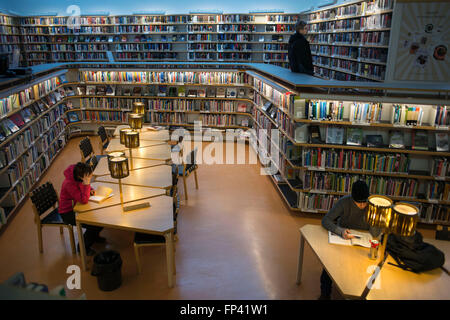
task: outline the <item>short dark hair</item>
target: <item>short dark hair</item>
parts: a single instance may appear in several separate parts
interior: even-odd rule
[[[307,23],[305,21],[299,20],[295,25],[295,30],[298,31],[301,29],[304,29],[306,27]]]
[[[365,202],[369,199],[368,198],[370,195],[369,189],[365,181],[361,180],[358,180],[352,184],[352,188],[351,192],[352,198],[355,202]]]
[[[75,166],[73,172],[73,176],[75,181],[82,182],[83,177],[92,173],[93,171],[92,167],[88,164],[80,162],[78,162]]]

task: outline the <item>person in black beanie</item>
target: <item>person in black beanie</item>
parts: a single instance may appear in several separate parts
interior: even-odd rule
[[[306,33],[307,33],[306,22],[302,21],[298,21],[295,26],[296,33],[292,35],[289,40],[288,47],[288,56],[291,72],[304,73],[311,75],[315,74],[314,73],[311,52],[310,48],[309,43],[305,37]]]
[[[342,197],[327,213],[322,220],[322,226],[327,230],[339,235],[345,239],[349,239],[353,238],[349,229],[368,230],[373,237],[378,237],[381,233],[381,229],[372,227],[365,221],[365,213],[368,208],[368,198],[370,195],[368,186],[364,181],[360,180],[353,183],[352,188],[351,195]],[[332,281],[324,268],[321,277],[321,294],[318,300],[329,300],[331,297]]]

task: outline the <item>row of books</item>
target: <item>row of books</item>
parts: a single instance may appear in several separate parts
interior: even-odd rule
[[[408,154],[389,154],[365,152],[350,150],[339,150],[315,148],[303,148],[302,153],[302,165],[306,167],[327,169],[358,170],[376,172],[401,173],[409,173],[411,160]],[[289,150],[294,149],[291,146]]]
[[[349,120],[352,122],[360,122],[365,123],[380,122],[381,118],[383,105],[380,103],[352,103],[350,106],[350,111]]]
[[[16,27],[10,26],[0,25],[0,33],[5,34],[12,34],[10,35],[16,34],[20,34],[20,31],[18,27]]]
[[[429,182],[426,186],[426,199],[440,200],[445,201],[450,201],[450,185],[449,183],[439,182]]]
[[[273,51],[287,51],[288,49],[288,44],[264,44],[264,50]]]
[[[347,59],[359,59],[374,60],[378,62],[386,62],[387,58],[387,48],[379,49],[381,48],[362,48],[352,47],[321,45],[312,45],[311,48],[313,54],[317,54],[328,55],[332,57],[335,57]]]
[[[293,23],[297,22],[299,18],[298,15],[267,15],[267,21],[270,22],[286,22]]]
[[[361,76],[371,76],[379,79],[383,79],[385,74],[386,67],[382,66],[365,63],[344,60],[332,58],[317,56],[312,57],[313,64],[320,66],[327,67],[339,70],[339,69],[345,72],[351,72],[357,74]]]
[[[449,126],[450,124],[450,108],[447,108],[447,106],[437,106],[436,109],[436,113],[434,123],[437,126]]]
[[[422,122],[424,114],[424,108],[416,106],[415,107],[411,107],[404,105],[393,105],[391,116],[391,124],[410,125],[422,125]]]
[[[419,214],[421,221],[429,223],[449,223],[450,221],[450,214],[449,207],[447,206],[441,206],[433,204],[421,204],[417,207],[420,207]]]
[[[105,71],[82,71],[80,74],[80,80],[86,82],[130,82],[153,83],[176,83],[209,84],[243,84],[248,83],[248,74],[241,72],[127,72]]]
[[[18,155],[24,152],[30,145],[34,143],[36,139],[50,129],[63,114],[66,109],[60,105],[59,106],[54,108],[54,109],[43,116],[37,121],[30,126],[14,139],[0,149],[0,153],[5,155],[1,157],[6,161],[2,161],[1,165],[4,166],[11,162],[18,157]]]
[[[307,211],[318,211],[316,210],[326,211],[330,210],[336,203],[339,199],[339,196],[323,194],[315,194],[300,192],[298,192],[297,201],[297,208]]]
[[[246,113],[249,108],[247,104],[245,103],[234,101],[221,101],[209,100],[205,101],[197,100],[192,101],[186,100],[148,100],[148,106],[150,111],[181,111],[179,112],[188,111],[211,112],[237,112]]]
[[[356,46],[368,44],[373,45],[389,45],[389,31],[375,31],[373,32],[353,32],[330,34],[332,33],[322,34],[313,34],[309,36],[310,42],[315,43],[321,43],[329,45],[344,44],[352,44]]]
[[[159,85],[139,86],[134,87],[130,86],[100,85],[87,85],[86,87],[77,85],[76,90],[77,95],[84,96],[84,95],[109,96],[148,96],[157,97],[155,96],[164,97],[188,97],[231,98],[248,98],[248,90],[245,88],[223,87],[191,88],[193,87]]]
[[[435,158],[432,160],[430,174],[431,176],[440,177],[446,177],[450,176],[450,168],[449,163],[446,158]]]
[[[178,55],[176,52],[157,52],[135,53],[131,53],[117,52],[115,55],[118,60],[138,60],[157,59],[159,60],[164,59],[176,59]]]
[[[113,112],[97,111],[82,111],[81,113],[82,117],[81,120],[84,121],[97,121],[118,122],[127,123],[127,113],[122,112],[118,111]],[[73,118],[69,121],[72,122],[77,122]],[[72,115],[78,113],[74,112],[73,111]]]
[[[212,53],[196,52],[191,52],[189,53],[188,54],[188,60],[193,60],[191,61],[200,60],[217,60],[216,53]]]
[[[51,55],[51,59],[58,60],[67,60],[71,61],[76,60],[106,60],[106,53],[98,52],[82,52],[80,53],[52,53]]]
[[[351,30],[355,31],[360,30],[361,19],[350,19],[346,20],[342,20],[327,22],[322,22],[314,24],[308,24],[307,28],[309,32],[323,32],[346,31]]]
[[[288,25],[282,24],[279,24],[275,25],[266,25],[265,31],[268,32],[295,32],[294,25],[292,24],[286,24]]]
[[[274,89],[273,87],[267,84],[263,81],[257,78],[253,78],[253,85],[259,93],[263,94],[264,96],[283,110],[289,114],[294,114],[294,95],[290,92],[281,92],[281,90]],[[255,94],[255,98],[254,102],[259,105],[263,105],[259,99],[261,99],[260,95]]]
[[[264,53],[263,59],[267,61],[268,60],[279,60],[288,61],[288,54],[286,53]]]
[[[61,51],[105,51],[109,50],[108,46],[104,44],[77,44],[73,45],[69,44],[58,44],[49,46],[45,45],[28,45],[26,46],[26,50],[30,51],[31,50],[35,50],[35,48],[48,48],[44,50]]]
[[[333,70],[327,67],[322,67],[315,65],[314,68],[314,72],[321,77],[328,79],[332,79],[344,81],[355,81],[366,82],[370,80],[365,77],[361,77],[357,75],[339,71]]]
[[[20,50],[19,45],[14,44],[8,45],[6,45],[0,44],[0,53],[5,54],[10,54],[14,52],[14,50]]]
[[[8,16],[4,15],[0,15],[0,24],[10,24],[10,25],[15,23],[15,21],[13,17]]]
[[[343,102],[333,101],[325,101],[309,100],[305,100],[305,107],[304,118],[314,120],[327,120],[334,121],[343,120],[344,114],[344,106]]]
[[[222,60],[231,60],[235,61],[240,60],[251,60],[252,58],[252,54],[250,53],[230,52],[218,52],[217,54],[217,58],[219,61]],[[189,53],[189,55],[190,57],[192,53]]]
[[[147,43],[145,44],[118,44],[114,46],[114,50],[117,51],[135,51],[154,50],[172,50],[173,48],[172,44],[168,43]],[[106,49],[107,50],[107,46],[104,46]]]
[[[390,196],[401,197],[416,198],[418,194],[420,182],[414,179],[407,179],[387,177],[366,175],[357,175],[330,173],[323,172],[305,171],[302,180],[304,189],[311,189],[310,193],[314,191],[323,192],[340,192],[347,193],[351,192],[351,187],[353,183],[359,180],[365,181],[369,187],[370,194],[378,194]],[[424,185],[434,185],[434,182],[425,182]]]

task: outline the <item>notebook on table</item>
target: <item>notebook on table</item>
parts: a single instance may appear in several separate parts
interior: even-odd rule
[[[351,246],[352,245],[356,246],[360,246],[368,248],[371,246],[370,241],[371,240],[373,239],[370,233],[362,232],[350,229],[350,234],[355,235],[361,237],[359,238],[345,239],[338,235],[330,231],[328,231],[328,239],[330,244],[335,244]]]
[[[95,195],[91,196],[90,195],[89,201],[95,202],[96,203],[100,203],[113,196],[113,190],[110,188],[103,186],[99,186],[95,191]]]

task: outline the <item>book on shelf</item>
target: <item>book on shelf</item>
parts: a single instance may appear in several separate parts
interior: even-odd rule
[[[66,104],[67,109],[69,110],[74,108],[73,104],[71,100],[68,100]]]
[[[238,93],[238,97],[240,98],[244,98],[248,95],[246,95],[246,91],[245,88],[239,88]]]
[[[86,88],[82,86],[78,86],[76,91],[77,93],[77,95],[86,95]]]
[[[105,94],[108,96],[114,96],[115,94],[115,86],[109,85],[106,86]]]
[[[404,137],[403,131],[395,130],[389,132],[389,148],[405,148]]]
[[[277,108],[272,105],[272,108],[270,110],[270,114],[269,112],[270,117],[274,120],[276,120],[277,110]]]
[[[282,174],[276,173],[278,174],[273,175],[274,178],[277,183],[283,183],[284,181],[284,180],[281,175]]]
[[[106,87],[104,86],[97,86],[96,91],[96,95],[101,96],[107,95],[106,94]]]
[[[383,142],[383,138],[382,135],[367,135],[366,138],[366,143],[367,147],[375,147],[380,148],[384,146]]]
[[[206,92],[204,88],[199,88],[198,91],[198,97],[206,97]]]
[[[34,115],[31,110],[31,108],[26,108],[22,110],[21,109],[21,114],[23,119],[25,123],[27,123],[34,119]]]
[[[448,133],[442,132],[436,132],[435,136],[436,138],[436,151],[448,152],[449,150]]]
[[[184,97],[186,95],[185,88],[184,86],[180,86],[178,89],[178,96],[180,97]]]
[[[10,116],[9,118],[16,126],[20,128],[21,127],[25,124],[24,120],[19,112],[17,112]]]
[[[298,143],[307,143],[308,141],[309,125],[306,123],[298,123],[296,124],[295,133],[295,141]]]
[[[132,91],[130,87],[125,87],[123,90],[123,95],[126,96],[131,96],[131,91]]]
[[[95,95],[96,93],[96,86],[94,85],[89,85],[87,86],[86,87],[86,95]]]
[[[245,103],[239,103],[237,107],[237,112],[239,112],[246,113],[247,111],[247,104]]]
[[[270,101],[267,101],[261,108],[263,111],[267,113],[270,112],[271,109],[273,105],[272,104]]]
[[[370,240],[372,240],[373,239],[370,233],[357,231],[355,230],[350,229],[350,234],[357,236],[357,237],[350,239],[345,239],[338,235],[330,231],[328,231],[328,240],[330,244],[334,244],[352,246],[361,246],[366,248],[370,248],[371,246]]]
[[[428,150],[428,133],[424,131],[417,130],[413,130],[412,135],[412,149],[417,150]]]
[[[67,87],[65,87],[66,96],[73,96],[75,95],[75,91],[74,91],[73,87],[69,86]]]
[[[447,106],[437,106],[436,109],[436,113],[435,117],[434,124],[438,126],[448,126],[450,123],[450,117],[449,112],[450,114],[450,108],[447,108]]]
[[[67,83],[67,79],[65,74],[63,74],[59,76],[60,83]]]
[[[249,120],[247,119],[242,119],[241,124],[241,126],[246,127],[250,126],[249,125]]]
[[[349,145],[361,146],[362,145],[363,137],[363,132],[361,128],[348,128],[347,131],[347,137],[346,144]]]
[[[65,88],[61,87],[62,88],[59,88],[57,92],[58,92],[60,97],[62,98],[66,97],[67,94]]]
[[[96,203],[100,203],[113,196],[115,194],[111,193],[114,191],[111,188],[103,186],[99,186],[95,191],[95,195],[90,196],[89,201],[95,202]]]
[[[19,131],[19,127],[12,121],[9,119],[7,118],[3,120],[3,123],[8,129],[11,133],[15,133],[15,132]]]
[[[326,133],[326,143],[329,144],[343,144],[344,142],[344,137],[345,131],[343,127],[333,126],[327,126]]]
[[[3,140],[8,137],[8,136],[12,134],[11,130],[8,127],[4,121],[3,121],[1,122],[0,123],[0,128],[2,132]]]
[[[216,95],[216,89],[213,87],[208,87],[206,90],[206,97],[215,97]]]
[[[141,96],[142,88],[139,86],[135,87],[133,89],[133,96]]]
[[[309,133],[309,142],[314,144],[318,144],[323,143],[321,136],[320,129],[320,127],[316,125],[312,125],[308,127]]]
[[[216,97],[220,98],[224,98],[225,96],[226,91],[225,88],[221,87],[218,87],[216,91]]]
[[[56,101],[60,101],[63,97],[61,95],[59,91],[55,91],[54,94],[54,95],[56,99]]]
[[[197,97],[197,89],[189,89],[187,93],[187,97]]]
[[[158,88],[158,94],[156,94],[160,97],[165,97],[167,93],[167,86],[165,85],[159,85]]]
[[[227,88],[226,93],[226,97],[231,98],[236,98],[237,94],[237,92],[236,88]]]
[[[178,88],[175,86],[171,86],[173,87],[169,87],[168,94],[169,97],[177,97],[178,95]]]
[[[78,112],[68,112],[67,114],[67,118],[70,123],[75,122],[81,121],[79,119],[79,117]]]

